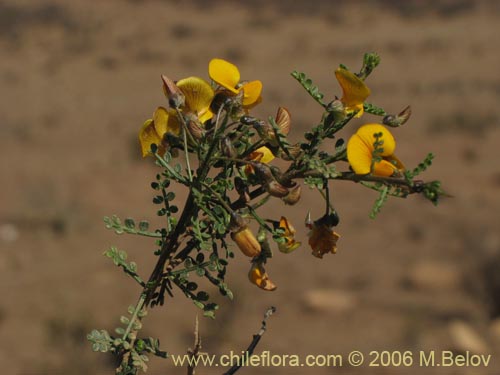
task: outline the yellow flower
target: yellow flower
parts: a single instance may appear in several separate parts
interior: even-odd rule
[[[263,266],[261,263],[252,263],[252,265],[248,275],[250,282],[256,285],[260,288],[267,291],[274,291],[277,287],[270,279]]]
[[[167,110],[163,107],[158,107],[153,116],[153,119],[147,120],[143,125],[139,133],[139,139],[141,146],[143,158],[150,154],[151,144],[157,144],[160,156],[165,152],[165,147],[162,143],[165,134],[170,133],[176,136],[180,134],[181,125],[174,109]],[[209,83],[199,77],[191,77],[180,80],[176,84],[177,88],[181,91],[185,98],[180,108],[183,113],[194,116],[202,123],[213,117],[213,114],[210,110],[210,106],[215,94]]]
[[[176,84],[185,96],[185,103],[181,108],[184,113],[189,113],[193,114],[203,123],[213,117],[213,114],[210,110],[210,105],[215,95],[215,94],[209,83],[202,79],[197,77],[191,77],[179,80]]]
[[[240,83],[240,73],[237,67],[231,63],[222,59],[214,58],[209,62],[209,75],[212,80],[233,94],[236,95],[243,93],[242,102],[243,107],[250,107],[258,103],[261,99],[262,84],[260,80],[256,80],[244,83]]]
[[[312,253],[315,257],[322,258],[324,254],[331,253],[335,254],[337,250],[336,244],[338,239],[340,238],[340,235],[333,231],[332,227],[326,223],[322,223],[321,220],[313,223],[309,226],[311,230],[309,234],[309,244],[312,250]]]
[[[289,253],[293,251],[299,247],[301,243],[295,240],[294,236],[296,231],[290,222],[286,218],[282,216],[279,223],[279,228],[283,229],[284,231],[283,237],[285,238],[285,242],[278,245],[279,250],[284,253]]]
[[[165,151],[165,146],[162,141],[166,133],[170,133],[178,137],[180,131],[180,127],[174,110],[168,110],[163,107],[158,107],[153,115],[153,119],[148,119],[141,128],[139,135],[139,139],[142,151],[142,156],[145,157],[150,154],[151,145],[155,144],[159,147],[158,152],[161,156]]]
[[[404,170],[404,166],[394,154],[396,145],[395,140],[391,133],[385,127],[380,124],[365,124],[359,128],[357,132],[351,137],[347,145],[347,158],[352,168],[356,174],[366,174],[371,173],[378,176],[390,176],[397,173],[401,170]],[[383,142],[379,148],[383,149],[379,155],[383,159],[378,162],[373,162],[373,153],[375,149],[374,142],[376,142],[375,134],[381,134],[377,141]]]
[[[347,115],[356,112],[355,117],[360,118],[364,113],[363,104],[366,99],[370,94],[370,90],[363,81],[353,73],[343,68],[339,67],[335,72],[336,77],[343,91],[343,95],[341,101],[344,106],[344,110]]]

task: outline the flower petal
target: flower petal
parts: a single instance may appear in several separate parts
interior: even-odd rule
[[[249,155],[249,159],[251,160],[260,162],[264,164],[268,164],[269,163],[275,158],[271,151],[268,147],[264,146],[262,146],[253,152]]]
[[[375,139],[374,134],[381,133],[382,135],[379,139],[379,141],[383,141],[383,145],[380,147],[384,149],[380,156],[389,156],[393,154],[395,150],[396,145],[395,140],[393,136],[389,130],[382,125],[374,123],[370,123],[362,126],[358,129],[356,133],[370,149],[372,152],[374,149],[374,145]]]
[[[193,113],[203,122],[211,118],[213,114],[209,109],[211,103],[215,94],[209,83],[202,79],[197,77],[188,77],[177,82],[177,85],[185,96],[185,102],[184,111]]]
[[[231,63],[222,59],[215,58],[210,61],[209,66],[209,75],[211,79],[223,87],[236,94],[240,91],[235,88],[240,80],[240,73],[237,67]]]
[[[151,154],[151,144],[161,145],[161,139],[157,133],[155,129],[154,123],[152,119],[148,119],[143,125],[139,133],[139,139],[141,147],[142,152],[142,156],[145,157]]]
[[[168,110],[163,107],[158,107],[153,115],[154,127],[161,140],[167,132],[178,136],[180,133],[180,124],[176,114],[175,110]]]
[[[362,139],[358,134],[353,134],[349,140],[347,146],[347,155],[348,161],[350,165],[356,174],[366,174],[370,173],[371,166],[372,162],[372,153],[373,149],[368,147]]]
[[[363,81],[353,73],[343,68],[339,67],[335,72],[336,77],[343,91],[343,95],[341,100],[344,105],[346,112],[349,113],[357,111],[356,117],[360,117],[363,113],[363,103],[371,93],[370,90]]]
[[[244,83],[240,89],[243,90],[243,95],[242,106],[250,106],[258,101],[260,97],[262,90],[262,82],[258,80]]]
[[[292,225],[287,219],[287,218],[282,216],[279,223],[279,228],[283,229],[284,231],[283,235],[286,241],[278,245],[279,250],[284,253],[289,253],[300,247],[301,243],[296,241],[294,237],[296,231]]]
[[[253,263],[250,270],[248,275],[250,282],[256,285],[260,288],[267,291],[274,291],[277,287],[269,278],[262,264],[258,263]]]
[[[312,248],[313,252],[312,252],[315,257],[322,258],[324,254],[329,253],[335,254],[337,250],[336,244],[340,236],[335,232],[328,226],[324,224],[314,224],[312,229],[309,235],[309,244]]]
[[[392,175],[399,170],[397,168],[394,164],[386,160],[382,160],[379,162],[374,163],[373,172],[374,175],[388,177]]]
[[[403,164],[393,155],[396,145],[395,140],[390,131],[380,124],[366,124],[361,127],[358,130],[350,139],[347,146],[347,157],[350,165],[356,174],[367,174],[371,172],[375,175],[382,176],[390,176],[400,169],[404,169]],[[378,139],[384,143],[381,147],[383,151],[380,155],[386,159],[375,163],[373,166],[373,171],[371,171],[374,147],[374,143],[376,139],[374,135],[379,133],[383,135]]]

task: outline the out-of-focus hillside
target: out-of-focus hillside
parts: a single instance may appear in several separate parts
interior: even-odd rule
[[[92,352],[84,337],[93,327],[112,330],[140,290],[101,255],[112,244],[126,250],[145,275],[153,264],[154,242],[139,238],[119,237],[104,229],[101,217],[113,214],[156,220],[149,183],[157,172],[150,159],[141,159],[136,132],[157,106],[166,104],[161,88],[160,73],[176,79],[192,75],[207,77],[208,60],[220,56],[237,64],[244,78],[264,81],[263,102],[255,110],[256,116],[273,116],[278,105],[291,109],[293,118],[292,141],[318,121],[321,110],[288,74],[295,69],[307,72],[330,97],[341,94],[333,73],[339,62],[357,70],[365,51],[377,51],[383,62],[367,81],[372,91],[370,101],[394,113],[411,104],[414,113],[404,128],[396,129],[398,157],[412,167],[431,151],[437,155],[433,168],[423,176],[427,179],[441,179],[453,198],[443,200],[438,209],[418,198],[390,201],[374,222],[367,217],[376,194],[361,187],[338,182],[332,188],[341,221],[338,254],[317,260],[305,245],[292,254],[276,254],[268,269],[279,290],[267,294],[247,282],[248,260],[238,255],[228,278],[236,297],[234,303],[220,299],[221,309],[216,321],[200,320],[204,351],[219,354],[245,349],[268,305],[278,307],[258,348],[277,354],[324,354],[379,350],[456,350],[492,354],[490,368],[451,368],[449,374],[493,374],[500,366],[500,240],[498,213],[500,209],[500,107],[500,51],[496,48],[500,7],[495,1],[282,1],[278,2],[168,1],[118,1],[8,0],[0,3],[0,179],[0,363],[5,374],[111,374],[112,359]],[[165,350],[180,355],[190,346],[197,308],[178,294],[173,303],[152,312],[145,323],[145,333],[160,338]],[[322,215],[317,193],[305,190],[302,203],[292,208],[276,203],[270,208],[293,219],[301,241],[307,242],[303,219],[309,208],[314,216]],[[365,365],[352,371],[349,367],[300,369],[272,367],[245,369],[245,373],[276,374],[373,374]],[[152,360],[150,374],[185,373],[167,361]],[[376,374],[421,374],[422,368],[378,368]],[[445,374],[438,368],[427,368],[425,374]],[[214,368],[198,370],[202,374],[221,373]],[[357,124],[378,119],[366,114]],[[347,138],[355,128],[348,128],[342,133]]]

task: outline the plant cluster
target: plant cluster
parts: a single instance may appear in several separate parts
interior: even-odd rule
[[[163,304],[179,290],[209,317],[214,318],[218,307],[204,287],[199,285],[201,279],[213,285],[221,294],[232,300],[233,294],[225,279],[230,262],[235,258],[235,248],[250,259],[248,279],[263,291],[273,291],[277,287],[266,271],[265,265],[273,256],[274,249],[286,254],[292,253],[302,245],[295,238],[296,229],[287,216],[268,217],[269,211],[262,210],[272,198],[281,200],[285,206],[299,204],[303,185],[319,191],[325,206],[325,214],[317,218],[307,215],[308,244],[313,255],[319,258],[336,253],[339,236],[333,229],[339,224],[339,217],[330,198],[329,185],[331,180],[341,180],[359,183],[379,193],[370,215],[374,218],[390,196],[405,198],[412,194],[420,194],[436,205],[443,194],[439,181],[425,182],[416,178],[432,164],[433,155],[429,154],[417,167],[408,169],[395,155],[396,141],[388,128],[404,125],[411,116],[410,106],[395,116],[366,101],[371,92],[364,81],[381,61],[377,54],[367,53],[359,72],[355,73],[342,65],[334,72],[342,91],[340,97],[323,94],[304,73],[295,71],[291,75],[321,108],[323,112],[319,122],[305,133],[302,141],[291,143],[287,137],[292,127],[292,115],[286,108],[278,107],[276,115],[263,120],[252,116],[252,108],[261,103],[262,84],[259,80],[241,81],[239,69],[228,61],[217,59],[210,60],[208,71],[210,81],[197,77],[189,77],[176,81],[162,75],[163,89],[169,105],[158,107],[140,129],[139,138],[143,156],[152,158],[160,170],[150,187],[156,192],[152,202],[157,206],[157,215],[164,218],[163,228],[150,229],[148,221],[121,220],[115,216],[105,218],[105,225],[119,234],[125,233],[155,238],[157,263],[147,279],[140,275],[136,263],[127,261],[127,253],[113,247],[104,254],[138,283],[141,291],[137,304],[130,307],[113,335],[103,330],[94,330],[88,336],[95,351],[112,352],[120,358],[119,374],[134,374],[147,368],[148,354],[165,357],[157,339],[140,337],[141,323],[150,308]],[[368,113],[379,119],[363,125],[355,131],[347,142],[336,134],[353,120]],[[189,192],[180,209],[174,192],[182,188]]]

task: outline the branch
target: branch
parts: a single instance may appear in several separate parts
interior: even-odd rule
[[[243,354],[240,361],[226,372],[222,375],[231,375],[237,372],[243,365],[244,360],[247,356],[249,358],[253,353],[255,349],[266,330],[266,321],[272,314],[276,312],[276,307],[269,307],[264,316],[260,330],[257,334],[253,335],[253,339],[247,349]]]
[[[187,375],[195,375],[195,370],[197,362],[195,359],[199,356],[199,353],[201,349],[201,338],[199,334],[199,327],[198,316],[196,316],[195,324],[194,337],[194,349],[189,348],[187,352],[188,352],[188,354],[192,360],[188,362]]]

